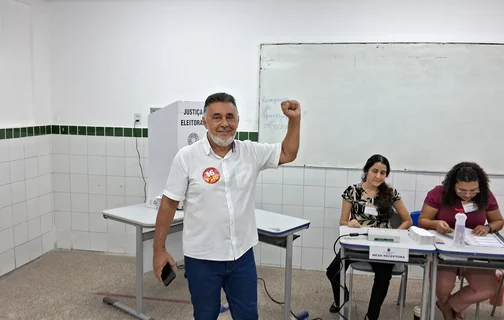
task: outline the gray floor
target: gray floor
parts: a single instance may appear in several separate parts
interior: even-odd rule
[[[120,311],[102,303],[103,294],[107,293],[120,296],[120,300],[133,307],[135,264],[134,258],[89,252],[67,251],[53,251],[33,262],[0,278],[0,319],[134,319]],[[152,273],[147,273],[144,278],[145,284],[145,312],[156,319],[192,319],[187,286],[182,270],[178,270],[178,278],[167,288],[154,279]],[[294,270],[293,275],[293,311],[298,312],[308,310],[311,318],[320,317],[325,320],[330,319],[339,319],[337,315],[327,312],[331,302],[330,286],[323,272]],[[364,319],[373,277],[354,275],[355,302],[352,319]],[[276,299],[283,300],[283,268],[258,267],[259,276],[265,279],[269,291]],[[258,289],[261,319],[282,319],[282,307],[272,302],[265,293],[261,281]],[[399,283],[399,279],[393,279],[388,296],[382,309],[381,319],[397,319],[399,308],[396,304]],[[421,284],[420,280],[408,280],[407,302],[404,319],[413,319],[412,308],[419,303]],[[490,317],[491,306],[486,302],[482,304],[479,319],[504,319],[504,307],[498,308],[494,318]],[[474,319],[474,306],[468,311],[468,319]],[[222,315],[219,319],[231,319],[228,313]],[[436,319],[443,319],[438,310]]]

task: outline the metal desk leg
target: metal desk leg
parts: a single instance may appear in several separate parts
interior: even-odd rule
[[[498,289],[495,303],[494,304],[492,310],[491,315],[493,318],[496,309],[497,303],[500,297],[501,292],[503,287],[504,277],[504,275],[502,275],[500,283]]]
[[[423,320],[427,320],[428,318],[429,286],[429,279],[431,267],[431,265],[433,258],[433,254],[429,254],[428,256],[427,254],[427,262],[424,269],[422,293],[422,298],[421,315],[420,319]]]
[[[343,313],[346,319],[348,315],[348,312],[346,312],[348,306],[342,309],[345,299],[345,292],[344,288],[346,288],[346,274],[344,264],[345,266],[345,259],[344,261],[345,255],[345,249],[342,245],[340,248],[340,257],[343,264],[343,268],[341,270],[339,275],[340,277],[340,300],[339,302],[340,312],[344,312]]]
[[[136,226],[136,310],[133,309],[121,303],[116,300],[109,297],[104,297],[103,302],[109,305],[111,305],[139,319],[144,320],[152,320],[154,319],[143,314],[143,228],[140,226]]]
[[[434,306],[436,299],[437,301],[436,294],[437,273],[437,265],[438,259],[437,254],[434,254],[433,257],[431,267],[432,265],[431,276],[431,282],[430,280],[431,285],[430,292],[431,290],[430,303],[430,319],[435,319],[435,312],[436,308]]]
[[[291,320],[291,295],[292,273],[292,268],[293,246],[293,235],[292,233],[287,236],[286,249],[285,273],[285,282],[284,287],[285,285],[284,296],[284,320]]]

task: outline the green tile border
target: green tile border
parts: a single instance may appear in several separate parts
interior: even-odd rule
[[[0,140],[19,138],[52,134],[67,135],[94,136],[136,137],[141,138],[148,138],[148,128],[118,127],[90,126],[62,125],[44,125],[40,126],[19,127],[13,128],[0,128]],[[258,132],[251,132],[241,131],[236,133],[236,139],[243,141],[245,140],[258,141]]]

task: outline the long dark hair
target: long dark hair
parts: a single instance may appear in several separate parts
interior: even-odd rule
[[[377,202],[374,204],[378,207],[379,216],[388,219],[392,218],[393,210],[393,190],[384,181],[378,188],[379,196]],[[363,169],[364,174],[362,180],[364,183],[366,180],[367,174],[370,168],[376,163],[381,163],[385,165],[387,169],[386,173],[386,177],[388,177],[390,172],[390,165],[388,159],[381,155],[375,154],[368,159]]]
[[[487,175],[483,169],[478,164],[471,162],[461,162],[454,166],[446,175],[443,184],[444,189],[443,191],[442,204],[446,206],[454,206],[459,199],[460,199],[457,194],[455,188],[456,183],[461,182],[478,182],[479,186],[479,192],[473,199],[473,200],[479,208],[485,210],[488,204],[489,184],[489,180]]]

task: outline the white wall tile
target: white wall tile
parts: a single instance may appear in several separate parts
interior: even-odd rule
[[[72,193],[87,193],[89,192],[88,183],[88,177],[87,175],[79,174],[71,174],[70,179],[70,189]]]
[[[125,175],[128,177],[140,177],[142,176],[142,172],[140,168],[140,165],[142,165],[143,169],[144,176],[146,176],[145,161],[145,159],[138,160],[138,158],[124,158],[125,168]]]
[[[42,247],[43,253],[46,253],[54,249],[55,247],[55,232],[53,231],[48,233],[47,233],[42,236]]]
[[[31,220],[32,219],[40,216],[40,198],[38,197],[36,198],[30,199],[26,201],[26,212],[27,220]]]
[[[87,136],[70,136],[69,139],[69,153],[72,155],[87,155],[88,153],[88,140]]]
[[[10,228],[0,231],[0,253],[3,253],[13,248],[14,248],[14,237],[13,228]]]
[[[24,159],[25,158],[24,151],[24,139],[9,139],[9,160],[11,161]]]
[[[129,196],[125,197],[125,205],[134,205],[138,204],[145,203],[145,199],[144,196],[139,197],[137,196]]]
[[[290,205],[283,205],[282,207],[282,211],[281,213],[289,216],[299,218],[303,218],[303,208],[302,206]]]
[[[108,250],[108,234],[104,233],[100,233],[90,232],[90,250],[96,251],[107,252]]]
[[[56,173],[55,172],[52,176],[53,182],[53,188],[54,192],[70,192],[71,190],[70,174]]]
[[[89,216],[89,231],[94,232],[103,232],[103,233],[107,232],[107,220],[104,218],[102,214],[96,213],[90,213]]]
[[[31,158],[25,159],[25,179],[29,179],[36,178],[39,176],[38,165],[38,157],[35,157]]]
[[[439,175],[419,174],[417,174],[416,179],[416,187],[415,191],[419,192],[420,191],[429,191],[438,185],[439,185]]]
[[[42,239],[43,238],[39,237],[28,242],[27,244],[30,256],[30,261],[31,261],[38,258],[42,255]]]
[[[4,185],[9,183],[11,182],[10,173],[10,163],[8,162],[3,162],[5,163],[0,163],[0,185]]]
[[[36,238],[41,236],[41,222],[40,217],[37,217],[33,219],[28,221],[27,223],[28,229],[28,240],[32,240]]]
[[[1,276],[10,272],[15,269],[15,253],[14,249],[13,249],[0,254],[0,276]]]
[[[142,178],[132,177],[129,177],[125,178],[125,185],[126,187],[125,192],[126,196],[144,196],[144,187],[146,188],[145,184]]]
[[[7,206],[11,204],[11,185],[9,184],[4,185],[0,186],[0,208],[6,207]]]
[[[16,268],[18,268],[22,266],[30,261],[30,247],[28,243],[24,243],[23,245],[18,246],[14,249],[15,253],[15,256]]]
[[[125,139],[125,156],[128,157],[138,157],[138,154],[140,154],[140,158],[144,158],[146,156],[144,144],[146,144],[147,140],[148,139]]]
[[[68,154],[53,154],[52,157],[52,172],[55,173],[70,173],[70,158]]]
[[[325,199],[325,187],[313,186],[305,186],[304,189],[304,205],[307,206],[324,207]],[[306,174],[305,177],[306,179]]]
[[[363,171],[361,170],[350,169],[349,171],[348,169],[348,177],[347,182],[348,180],[348,185],[351,185],[356,184],[362,182]]]
[[[39,177],[39,194],[42,195],[48,194],[52,192],[52,185],[51,174],[46,174],[48,175],[43,175]]]
[[[53,212],[50,212],[41,216],[41,233],[44,234],[45,234],[53,230],[54,223],[53,216]]]
[[[31,158],[36,157],[40,154],[38,152],[37,141],[36,137],[29,137],[25,139],[24,140],[24,146],[25,158]]]
[[[341,196],[346,189],[346,187],[326,187],[325,190],[325,207],[328,207],[341,208],[342,204],[342,198]]]
[[[398,190],[402,198],[403,202],[406,207],[406,209],[411,213],[413,210],[414,212],[415,204],[415,197],[416,195],[414,191],[406,191]]]
[[[107,169],[106,171],[107,165],[107,157],[103,156],[88,156],[88,174],[91,175],[106,175],[107,173]]]
[[[345,187],[345,189],[348,185],[348,170],[342,169],[326,169],[326,178],[325,176],[326,184],[324,184],[328,187]]]
[[[69,136],[61,135],[51,135],[51,153],[54,154],[66,154],[68,155],[70,150],[69,145]]]
[[[104,195],[96,195],[90,194],[89,197],[89,212],[94,213],[100,213],[104,210],[107,209],[107,197]]]
[[[38,171],[40,176],[47,175],[51,173],[51,156],[49,155],[38,156]]]
[[[262,184],[262,200],[263,204],[274,204],[281,205],[283,200],[282,199],[283,193],[282,189],[283,189],[281,184]]]
[[[305,168],[304,171],[304,185],[307,186],[324,186],[326,185],[325,176],[326,176],[325,169],[321,168]]]
[[[263,184],[282,184],[283,178],[283,169],[284,168],[280,167],[276,169],[269,169],[263,170],[263,174],[262,181]]]
[[[75,231],[71,233],[71,236],[72,248],[78,250],[89,250],[90,246],[90,237],[89,232],[83,232]]]
[[[261,243],[261,264],[264,265],[276,266],[280,266],[281,262],[281,251],[283,250],[278,247],[270,245],[265,243]]]
[[[9,148],[10,150],[10,146],[9,144],[10,140],[7,140],[3,139],[5,140],[0,140],[0,163],[9,162],[10,160],[10,153]]]
[[[125,247],[124,234],[113,234],[109,233],[108,236],[107,242],[108,252],[112,253],[116,253],[123,254],[126,252]]]
[[[124,177],[107,176],[107,194],[110,195],[125,195],[125,177]]]
[[[68,211],[55,211],[54,214],[54,223],[56,230],[64,231],[65,230],[71,230],[72,226],[71,221],[71,213]]]
[[[410,191],[415,191],[416,189],[416,179],[417,175],[414,173],[395,172],[393,183],[393,187],[394,187],[399,190]]]
[[[58,211],[70,211],[71,209],[70,193],[64,193],[54,192],[54,209]]]
[[[38,197],[39,197],[40,193],[39,189],[39,178],[37,177],[25,181],[26,185],[26,197],[28,200],[31,199]]]
[[[321,248],[302,248],[302,268],[306,270],[321,270],[322,268],[322,252],[323,252]]]
[[[110,176],[117,176],[121,177],[125,176],[125,158],[123,157],[107,157],[107,175]]]
[[[16,182],[20,181],[25,180],[25,161],[26,160],[22,159],[21,160],[11,161],[10,164],[10,178],[11,182]]]
[[[303,230],[301,238],[302,240],[302,247],[305,248],[322,248],[323,246],[323,228],[311,227],[311,225],[309,229]]]
[[[310,228],[312,228],[323,227],[324,217],[324,208],[322,207],[316,207],[304,206],[303,209],[303,218],[310,221]]]
[[[124,157],[125,155],[125,139],[127,138],[121,137],[106,137],[106,154],[107,156]]]
[[[293,205],[302,206],[303,204],[303,197],[304,195],[303,190],[303,186],[295,185],[285,185],[283,186],[283,190],[282,203],[285,205]]]
[[[27,211],[26,202],[19,202],[21,203],[14,204],[12,207],[12,211],[13,225],[17,225],[19,224],[27,221]]]
[[[339,224],[341,216],[341,209],[339,208],[324,208],[324,219],[323,226],[326,228],[332,228],[339,229],[340,224]]]
[[[304,168],[300,167],[284,167],[283,170],[283,184],[286,185],[298,185],[302,186],[304,183]]]
[[[92,194],[98,194],[103,195],[107,194],[107,177],[105,176],[89,175],[88,178],[89,193]]]
[[[23,222],[23,223],[16,225],[13,227],[14,239],[14,244],[16,247],[28,241],[28,227],[26,222]]]
[[[125,206],[125,196],[108,195],[107,198],[107,209],[111,208],[115,208]]]
[[[89,215],[90,214],[86,213],[73,212],[71,217],[72,229],[74,231],[81,231],[85,232],[90,231],[89,224]]]
[[[58,229],[55,233],[55,247],[61,249],[72,249],[71,235],[72,231],[58,231]]]
[[[262,204],[260,209],[271,212],[278,213],[282,213],[282,205],[274,204]],[[257,206],[256,207],[257,209]]]
[[[323,228],[323,248],[326,249],[332,249],[334,245],[334,243],[338,237],[339,235],[339,229],[325,228]]]
[[[70,162],[70,173],[75,174],[88,174],[88,162],[87,164],[88,157],[85,155],[71,155],[69,156]]]
[[[12,207],[10,206],[5,206],[7,207],[0,208],[0,230],[4,230],[13,226]]]
[[[53,211],[53,194],[51,193],[48,194],[40,196],[39,201],[40,207],[39,214],[42,215],[47,213]]]
[[[26,201],[26,185],[25,181],[19,181],[21,182],[12,183],[11,186],[11,197],[12,204],[15,204],[21,202]]]
[[[495,177],[489,177],[490,181],[490,188],[493,194],[499,196],[504,195],[504,177],[497,177],[493,176]]]
[[[89,210],[89,196],[88,194],[72,193],[71,196],[71,211],[74,212],[88,212]]]
[[[415,197],[415,209],[412,211],[420,210],[422,209],[427,193],[428,192],[424,191],[422,192],[416,192]]]
[[[41,156],[50,155],[51,153],[51,144],[52,142],[50,138],[52,136],[41,136],[36,138],[40,138],[36,140],[36,143],[38,151],[38,155]]]
[[[106,145],[107,145],[106,141],[106,137],[102,136],[89,136],[87,137],[88,141],[88,155],[104,156],[107,154],[107,150]]]

